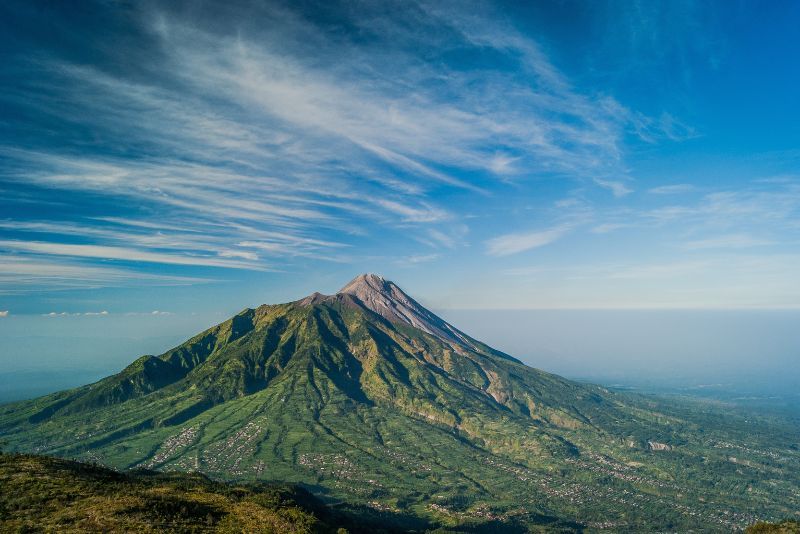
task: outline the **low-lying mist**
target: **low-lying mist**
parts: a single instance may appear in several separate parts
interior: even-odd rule
[[[800,310],[571,310],[448,310],[439,312],[446,319],[471,335],[534,366],[572,378],[654,392],[679,392],[728,400],[769,401],[800,406]]]

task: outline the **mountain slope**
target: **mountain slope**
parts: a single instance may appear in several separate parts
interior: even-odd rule
[[[777,487],[770,480],[800,463],[788,444],[776,443],[786,462],[752,463],[765,474],[754,495],[742,495],[734,475],[727,486],[697,476],[711,468],[729,477],[732,463],[714,444],[732,438],[729,432],[680,408],[669,416],[651,401],[614,394],[598,386],[579,384],[532,368],[467,336],[418,304],[395,285],[374,275],[361,275],[333,296],[315,294],[295,302],[248,309],[159,356],[143,356],[118,374],[91,385],[0,408],[0,432],[14,449],[93,460],[120,468],[140,467],[201,472],[225,479],[270,479],[309,484],[328,499],[368,503],[377,509],[410,512],[449,523],[501,520],[531,525],[552,524],[555,516],[596,526],[707,526],[730,528],[752,522],[757,517],[785,517],[797,499],[789,473]]]
[[[15,532],[229,532],[334,533],[341,524],[336,516],[320,502],[303,489],[289,486],[263,485],[248,487],[215,483],[200,475],[161,475],[151,472],[123,474],[96,466],[38,456],[0,454],[0,532]]]

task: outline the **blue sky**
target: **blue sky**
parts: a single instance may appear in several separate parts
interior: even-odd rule
[[[796,2],[539,2],[523,8],[514,3],[268,2],[209,4],[99,2],[74,5],[11,1],[0,6],[0,47],[4,51],[0,86],[0,321],[17,315],[82,314],[222,314],[262,303],[293,300],[313,291],[333,292],[360,271],[381,272],[434,308],[794,308],[800,307],[800,80],[800,5]]]

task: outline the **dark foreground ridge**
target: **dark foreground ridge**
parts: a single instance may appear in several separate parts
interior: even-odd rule
[[[330,510],[312,495],[300,487],[280,484],[232,485],[214,482],[199,474],[162,473],[141,471],[124,474],[94,465],[32,455],[0,454],[0,532],[136,532],[159,531],[188,532],[239,532],[334,533],[348,521]]]
[[[370,510],[411,530],[440,525],[476,530],[503,525],[509,528],[732,531],[761,520],[790,518],[800,507],[800,437],[796,426],[761,415],[742,415],[721,405],[679,402],[615,393],[599,386],[578,383],[535,369],[466,335],[419,304],[395,284],[376,275],[360,275],[334,295],[314,294],[294,302],[248,309],[158,356],[145,355],[117,374],[87,386],[0,407],[0,436],[11,450],[74,458],[124,469],[195,472],[226,481],[278,481],[305,486],[324,502]]]

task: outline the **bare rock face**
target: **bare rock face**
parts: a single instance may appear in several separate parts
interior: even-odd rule
[[[318,292],[315,292],[310,295],[306,297],[299,301],[299,304],[303,306],[311,306],[319,303],[325,301],[328,297]]]
[[[654,441],[647,441],[649,450],[656,451],[669,451],[673,449],[670,445]]]
[[[355,297],[368,309],[394,323],[404,323],[419,329],[444,341],[473,349],[473,344],[470,338],[422,306],[404,292],[395,284],[378,275],[372,273],[359,275],[341,289],[337,295],[350,295]]]

